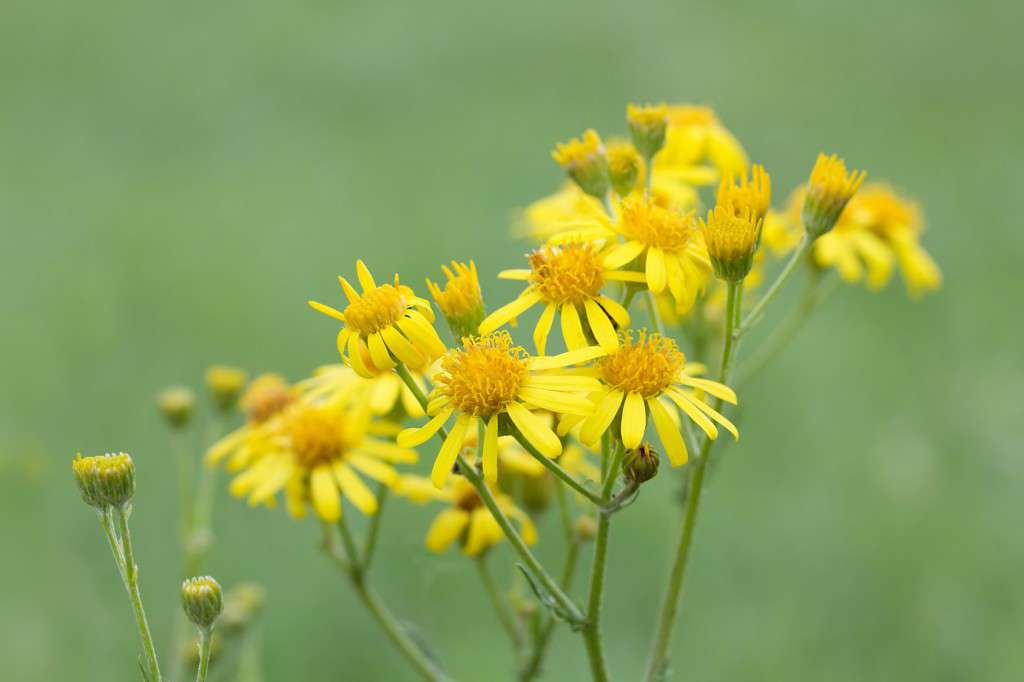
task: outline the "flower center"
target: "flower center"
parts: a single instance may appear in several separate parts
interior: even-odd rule
[[[596,298],[604,284],[603,268],[596,247],[589,243],[569,243],[562,246],[543,246],[530,254],[529,261],[532,271],[530,280],[540,292],[546,302],[559,304],[568,303],[582,305],[586,300]]]
[[[622,334],[622,342],[618,350],[600,360],[599,370],[604,381],[611,386],[626,393],[638,393],[645,398],[660,394],[674,382],[685,361],[683,353],[679,351],[674,341],[658,334],[648,334],[642,329],[635,341],[629,332]]]
[[[336,412],[329,412],[315,406],[300,405],[287,415],[284,430],[290,442],[291,449],[299,465],[306,469],[311,469],[343,458],[349,447],[345,434],[344,423]]]
[[[349,304],[343,311],[347,325],[364,336],[376,333],[394,324],[406,310],[405,298],[395,286],[386,284],[364,292],[358,300]]]
[[[677,252],[686,248],[695,237],[697,233],[692,214],[681,214],[645,199],[638,199],[624,202],[621,209],[620,220],[620,229],[625,236],[653,247],[657,247],[670,252]]]
[[[482,506],[483,503],[475,490],[465,479],[458,478],[455,483],[453,492],[454,496],[454,504],[458,509],[469,512]]]
[[[523,348],[513,346],[511,338],[506,331],[481,337],[464,339],[462,348],[450,350],[443,358],[438,379],[439,388],[457,410],[466,414],[489,417],[499,412],[509,403],[515,399],[521,384],[527,375],[527,357]]]
[[[245,411],[250,422],[256,424],[263,423],[280,412],[294,400],[294,396],[289,390],[287,383],[279,376],[271,374],[265,374],[255,379],[240,400],[240,404]]]

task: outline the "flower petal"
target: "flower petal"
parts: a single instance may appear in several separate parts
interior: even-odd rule
[[[643,398],[639,393],[631,392],[626,395],[623,407],[621,429],[622,443],[626,448],[631,449],[638,447],[642,442],[646,428],[646,410]]]
[[[549,303],[545,308],[540,317],[535,328],[533,337],[537,354],[541,356],[545,355],[546,349],[546,344],[557,308],[557,304]]]
[[[366,485],[352,470],[346,462],[336,461],[332,467],[339,486],[345,497],[365,515],[374,515],[378,509],[378,501],[372,492]]]
[[[671,464],[674,467],[685,464],[688,458],[687,448],[680,432],[671,417],[667,409],[662,405],[657,397],[652,397],[646,401],[653,421]]]
[[[566,345],[570,351],[587,347],[588,343],[583,331],[581,322],[576,308],[573,303],[564,303],[560,309],[561,328]]]
[[[497,483],[498,475],[498,415],[494,414],[489,420],[486,425],[482,453],[482,460],[484,477],[488,484],[493,485]]]
[[[454,464],[462,448],[466,433],[470,424],[474,417],[467,414],[462,414],[458,418],[443,444],[435,460],[431,474],[431,479],[437,489],[442,488],[450,475]]]
[[[513,301],[499,308],[486,317],[480,324],[479,329],[480,334],[489,334],[513,319],[519,316],[536,303],[541,300],[541,293],[529,286]]]
[[[457,508],[444,509],[437,515],[428,530],[425,543],[428,550],[437,553],[445,551],[462,533],[469,521],[469,513]]]
[[[396,442],[399,447],[406,448],[411,448],[423,444],[437,433],[454,411],[454,408],[448,408],[439,413],[422,426],[405,429],[398,434]]]
[[[601,347],[609,352],[613,352],[619,345],[618,335],[615,330],[607,314],[596,301],[588,298],[585,302],[585,307],[587,318],[590,328]]]
[[[609,389],[597,403],[595,409],[594,414],[585,421],[580,432],[580,441],[589,446],[595,446],[613,421],[623,401],[624,396],[622,391],[615,389]]]
[[[532,413],[519,402],[510,402],[506,409],[509,416],[528,442],[534,446],[540,453],[549,458],[556,458],[562,453],[562,442],[555,433],[543,420]]]
[[[341,507],[338,487],[329,465],[321,465],[312,470],[310,477],[310,495],[312,504],[318,516],[323,520],[329,522],[337,522],[341,516]]]

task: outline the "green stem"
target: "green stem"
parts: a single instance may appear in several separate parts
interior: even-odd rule
[[[583,634],[593,682],[607,682],[608,676],[603,648],[600,624],[611,514],[603,508],[598,512],[598,526],[595,538],[594,554],[588,599],[587,622]],[[602,483],[601,497],[604,506],[608,503],[617,478],[624,450],[620,445],[615,445],[607,471]]]
[[[558,478],[575,491],[596,505],[600,505],[602,501],[599,495],[593,492],[567,472],[554,460],[542,454],[527,440],[516,426],[512,424],[512,434],[519,443],[530,455],[544,466]]]
[[[781,272],[760,300],[743,320],[741,324],[733,330],[733,334],[738,337],[743,334],[756,324],[768,303],[775,297],[795,269],[810,244],[810,240],[805,233]]]
[[[378,485],[377,493],[378,507],[376,514],[371,517],[369,526],[365,540],[361,563],[364,570],[368,570],[375,552],[379,535],[379,530],[387,497],[390,489],[384,483]]]
[[[682,529],[666,593],[662,603],[653,649],[648,662],[645,679],[650,682],[663,679],[667,660],[667,654],[680,602],[702,493],[706,467],[713,441],[705,435],[700,451],[693,466]],[[730,377],[739,340],[734,332],[741,314],[742,283],[728,283],[722,357],[718,378],[718,382],[726,382]],[[723,402],[716,398],[715,409],[720,410]]]
[[[367,583],[366,576],[360,564],[353,539],[343,516],[337,524],[344,546],[345,557],[341,555],[334,544],[334,535],[325,523],[326,550],[348,576],[354,591],[381,628],[410,665],[427,682],[449,682],[449,679],[412,639],[406,630]]]
[[[128,513],[125,507],[118,507],[116,511],[124,561],[125,586],[132,604],[147,666],[149,679],[153,682],[160,682],[161,678],[158,661],[150,630],[143,606],[138,579],[138,567],[135,562],[128,524]]]
[[[490,600],[501,625],[506,632],[517,653],[523,646],[523,635],[514,617],[509,610],[507,602],[503,597],[487,562],[487,556],[486,552],[475,557],[475,562],[481,581]]]
[[[193,508],[193,500],[194,464],[191,450],[188,446],[186,432],[182,429],[176,429],[172,434],[173,448],[176,454],[178,466],[179,520],[180,541],[183,547],[187,547],[192,526]]]
[[[185,545],[185,576],[197,575],[201,573],[203,563],[212,546],[212,520],[217,478],[219,468],[201,465],[197,490],[191,509],[191,522]],[[212,444],[217,440],[224,429],[224,416],[218,415],[209,425],[206,442]]]
[[[205,682],[208,670],[210,658],[212,639],[212,628],[199,628],[199,660],[196,678],[196,682]]]
[[[99,512],[101,524],[113,555],[117,569],[123,583],[127,586],[127,575],[125,569],[125,561],[122,547],[113,524],[112,515],[112,508],[108,506]]]
[[[535,557],[498,504],[493,494],[476,468],[469,464],[463,455],[459,454],[457,460],[460,472],[474,488],[481,500],[488,509],[514,549],[531,573],[540,583],[564,613],[568,620],[578,623],[583,622],[583,614],[572,600],[564,593]],[[399,363],[396,368],[396,372],[408,387],[422,407],[426,410],[427,399],[404,365]],[[437,431],[437,438],[443,442],[447,437],[446,429],[442,428]]]

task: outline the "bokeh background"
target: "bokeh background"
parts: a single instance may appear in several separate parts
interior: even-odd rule
[[[305,308],[306,298],[338,299],[335,274],[351,272],[355,257],[416,284],[450,258],[476,259],[493,306],[517,290],[491,277],[500,268],[518,265],[527,245],[507,237],[512,211],[559,183],[549,146],[591,125],[608,134],[622,131],[627,100],[709,103],[773,175],[780,196],[804,177],[818,150],[835,151],[921,200],[931,228],[924,241],[945,271],[944,289],[912,305],[897,281],[881,294],[843,287],[781,360],[745,390],[744,438],[717,472],[706,500],[673,659],[676,680],[1020,680],[1024,615],[1020,391],[1024,382],[1017,304],[1024,237],[1019,218],[1022,141],[1018,3],[861,2],[577,3],[380,2],[54,3],[8,0],[0,11],[0,320],[0,538],[0,678],[18,680],[135,680],[136,632],[94,515],[80,502],[68,468],[74,452],[133,452],[140,469],[134,527],[148,609],[164,654],[177,601],[173,460],[152,397],[170,382],[200,386],[203,368],[214,361],[299,377],[335,357],[333,324]],[[283,513],[248,509],[221,490],[217,505],[218,545],[209,567],[226,585],[256,579],[268,588],[264,659],[266,680],[412,680],[318,548],[317,524],[292,522]],[[392,506],[374,581],[401,614],[419,623],[459,680],[503,679],[513,665],[468,564],[457,554],[429,557],[421,545],[429,515],[409,506]],[[678,521],[671,477],[663,476],[614,525],[606,629],[612,672],[621,680],[639,679]],[[583,648],[565,631],[558,633],[546,680],[583,680]],[[539,552],[557,562],[559,549],[548,542]]]

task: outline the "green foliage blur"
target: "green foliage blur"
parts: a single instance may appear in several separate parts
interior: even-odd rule
[[[509,300],[518,286],[493,279],[499,268],[519,267],[527,245],[507,237],[513,211],[561,182],[549,148],[587,127],[622,133],[628,100],[709,103],[772,175],[779,200],[805,176],[818,150],[833,151],[922,201],[930,228],[923,241],[946,275],[943,290],[912,304],[896,280],[880,295],[844,286],[779,361],[744,390],[743,438],[714,473],[702,514],[671,666],[679,680],[1019,680],[1024,619],[1020,392],[1024,383],[1017,305],[1024,237],[1019,217],[1021,172],[1020,3],[860,2],[515,2],[206,2],[154,3],[6,1],[0,12],[0,320],[0,538],[0,679],[24,681],[136,679],[137,634],[95,515],[80,501],[69,470],[73,454],[125,450],[136,457],[138,484],[133,526],[143,590],[160,653],[167,658],[178,590],[174,459],[153,396],[168,383],[201,386],[203,368],[216,361],[300,378],[335,357],[333,323],[306,308],[306,298],[340,301],[336,278],[361,257],[381,276],[396,271],[416,287],[449,259],[476,259],[491,307]],[[216,511],[218,540],[208,569],[226,587],[251,579],[267,587],[263,656],[266,680],[412,680],[319,548],[319,527],[230,499],[221,485]],[[430,557],[421,542],[432,513],[401,503],[390,505],[373,580],[400,615],[416,622],[459,680],[507,679],[513,662],[471,566],[457,553]],[[620,680],[639,679],[679,524],[675,477],[663,470],[634,507],[614,520],[605,625],[611,671]],[[556,637],[545,680],[583,680],[586,671],[581,643],[563,628]],[[539,554],[557,566],[560,552],[548,517]],[[795,286],[770,311],[775,321],[798,294]],[[511,556],[502,548],[501,574],[511,575]]]

